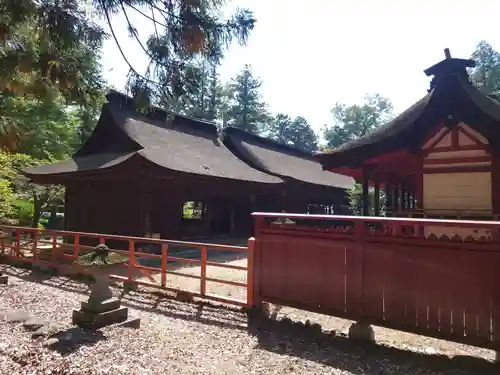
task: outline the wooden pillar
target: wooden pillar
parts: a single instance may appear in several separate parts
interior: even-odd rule
[[[402,185],[401,190],[402,203],[401,205],[402,211],[406,213],[408,208],[408,191],[406,185]]]
[[[362,215],[364,216],[368,216],[369,214],[369,203],[368,184],[368,180],[365,175],[364,177],[363,175],[362,188]]]
[[[378,217],[379,215],[380,217],[380,183],[376,182],[374,188],[374,216]]]
[[[400,184],[397,185],[397,186],[396,192],[397,190],[397,209],[398,213],[401,213],[403,211],[404,205],[404,204],[403,186]]]

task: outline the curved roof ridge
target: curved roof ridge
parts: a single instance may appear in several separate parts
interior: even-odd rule
[[[292,153],[299,157],[308,158],[314,161],[314,154],[297,148],[291,145],[284,144],[278,141],[273,140],[268,138],[253,134],[235,127],[230,126],[223,129],[222,132],[223,137],[228,136],[239,136],[245,138],[246,140],[250,140],[260,144],[272,146],[273,148],[278,149]]]
[[[106,98],[111,107],[118,106],[122,109],[128,110],[133,117],[143,117],[158,123],[155,125],[159,125],[162,123],[166,126],[168,126],[169,122],[172,123],[176,120],[184,120],[182,125],[190,127],[199,131],[203,131],[209,133],[214,136],[218,136],[218,125],[212,122],[176,113],[151,104],[146,111],[139,111],[135,106],[133,98],[123,93],[121,93],[115,90],[110,90],[106,96]]]

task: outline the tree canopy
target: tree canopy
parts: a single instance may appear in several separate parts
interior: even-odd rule
[[[476,67],[471,70],[471,77],[474,84],[481,90],[488,94],[493,94],[497,95],[500,94],[500,53],[494,49],[490,44],[483,40],[484,41],[479,42],[471,57],[476,63]]]
[[[349,105],[338,103],[331,109],[333,124],[330,126],[326,126],[323,130],[323,136],[326,141],[326,148],[333,148],[351,140],[359,138],[367,134],[383,123],[387,121],[392,117],[393,107],[389,99],[383,97],[378,94],[366,95],[365,102],[361,105]]]
[[[270,122],[267,128],[267,136],[271,139],[287,145],[290,145],[298,149],[311,153],[317,151],[318,145],[318,138],[305,118],[300,116],[293,119],[287,115],[279,112]]]
[[[215,64],[220,63],[226,49],[233,39],[244,45],[255,22],[251,11],[239,8],[229,19],[221,19],[220,11],[226,0],[93,0],[91,4],[91,13],[105,20],[124,60],[130,68],[128,87],[141,104],[149,104],[153,99],[157,102],[168,101],[184,95],[192,83],[197,81],[196,73],[190,67],[191,63],[201,58]],[[85,3],[79,0],[9,0],[0,2],[0,74],[1,88],[14,91],[19,90],[22,74],[33,73],[39,90],[48,85],[57,87],[68,99],[75,100],[88,97],[93,80],[84,80],[93,64],[88,64],[87,54],[101,47],[102,42],[106,35],[102,29],[90,19],[89,14],[84,7]],[[141,68],[132,66],[116,37],[116,32],[111,20],[112,14],[123,13],[129,34],[141,47],[151,61],[144,75]],[[144,45],[139,37],[139,28],[130,21],[129,12],[137,12],[143,21],[154,24],[154,32]]]

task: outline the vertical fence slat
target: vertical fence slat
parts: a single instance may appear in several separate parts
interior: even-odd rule
[[[207,295],[206,294],[206,280],[207,254],[207,249],[205,246],[201,248],[201,264],[200,293],[203,296]]]
[[[168,244],[162,244],[162,255],[161,274],[161,286],[164,287],[166,286],[167,269],[168,261]]]
[[[255,307],[256,301],[255,291],[254,286],[254,258],[255,242],[255,238],[251,237],[248,241],[247,265],[247,306],[251,307]]]

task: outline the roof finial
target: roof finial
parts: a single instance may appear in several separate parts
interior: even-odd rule
[[[445,58],[448,60],[452,59],[450,50],[449,48],[445,48],[444,50]]]

